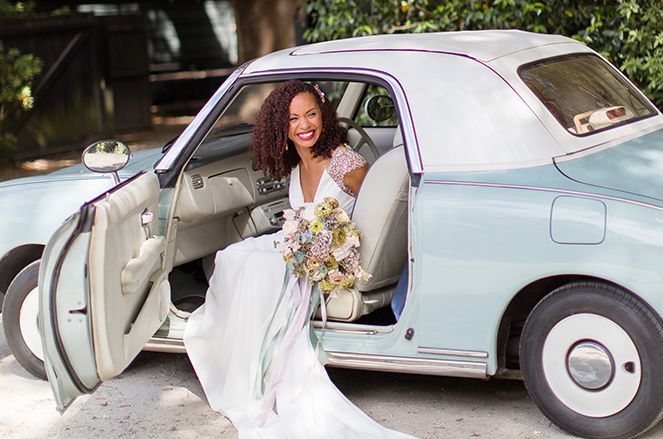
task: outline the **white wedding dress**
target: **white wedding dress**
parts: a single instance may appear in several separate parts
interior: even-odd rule
[[[187,352],[201,383],[211,407],[227,416],[238,430],[240,439],[259,438],[271,439],[358,438],[407,438],[412,437],[382,427],[354,405],[333,385],[318,358],[317,343],[311,341],[310,322],[311,287],[305,282],[285,275],[285,265],[278,242],[282,242],[282,231],[273,234],[247,239],[217,253],[215,270],[210,282],[205,304],[191,314],[187,323],[184,340]],[[357,166],[357,154],[344,147],[335,150],[329,165],[323,173],[313,202],[317,204],[327,197],[334,197],[349,215],[352,211],[355,199],[341,188],[343,175]],[[305,204],[297,166],[291,174],[289,193],[291,206],[295,209]]]

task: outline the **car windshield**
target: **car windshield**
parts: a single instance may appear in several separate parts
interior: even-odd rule
[[[519,70],[519,75],[526,84],[536,95],[566,130],[575,135],[587,135],[657,114],[655,110],[640,94],[601,59],[597,56],[589,54],[579,54],[548,59],[524,65]]]

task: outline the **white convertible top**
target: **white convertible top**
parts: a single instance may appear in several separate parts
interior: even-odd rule
[[[324,42],[281,50],[252,61],[234,76],[267,78],[276,74],[280,79],[293,75],[358,75],[380,79],[391,88],[395,100],[402,111],[400,123],[412,172],[465,171],[496,169],[508,169],[552,163],[553,158],[611,142],[624,141],[639,135],[646,129],[661,125],[663,118],[651,118],[588,136],[576,136],[568,132],[520,78],[518,68],[528,63],[573,54],[596,54],[584,44],[561,35],[548,35],[515,30],[487,30],[438,33],[379,35]],[[196,124],[200,123],[236,78],[232,78],[215,95],[177,143],[183,143],[194,132]],[[158,167],[167,167],[169,162],[165,160]]]
[[[485,30],[481,31],[470,31],[412,34],[401,34],[379,35],[317,43],[297,48],[290,53],[294,55],[305,55],[335,52],[387,50],[411,50],[452,53],[467,56],[487,62],[512,53],[536,47],[555,44],[576,42],[572,39],[558,35],[548,35],[517,30]]]

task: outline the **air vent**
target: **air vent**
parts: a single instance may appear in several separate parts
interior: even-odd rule
[[[194,175],[191,175],[192,184],[194,189],[200,189],[204,187],[204,181],[201,175],[197,174],[192,174]]]

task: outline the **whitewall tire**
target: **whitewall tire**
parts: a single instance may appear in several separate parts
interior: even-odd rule
[[[614,286],[593,282],[572,283],[559,288],[548,295],[534,308],[523,329],[520,350],[520,364],[526,386],[532,398],[546,416],[560,427],[579,437],[610,439],[635,437],[657,424],[663,415],[663,362],[660,357],[663,350],[663,327],[657,316],[634,296]]]
[[[39,378],[46,379],[43,352],[37,319],[38,315],[38,291],[37,287],[40,261],[35,261],[26,267],[14,278],[7,291],[2,308],[2,318],[4,331],[9,348],[16,359],[27,371]]]

